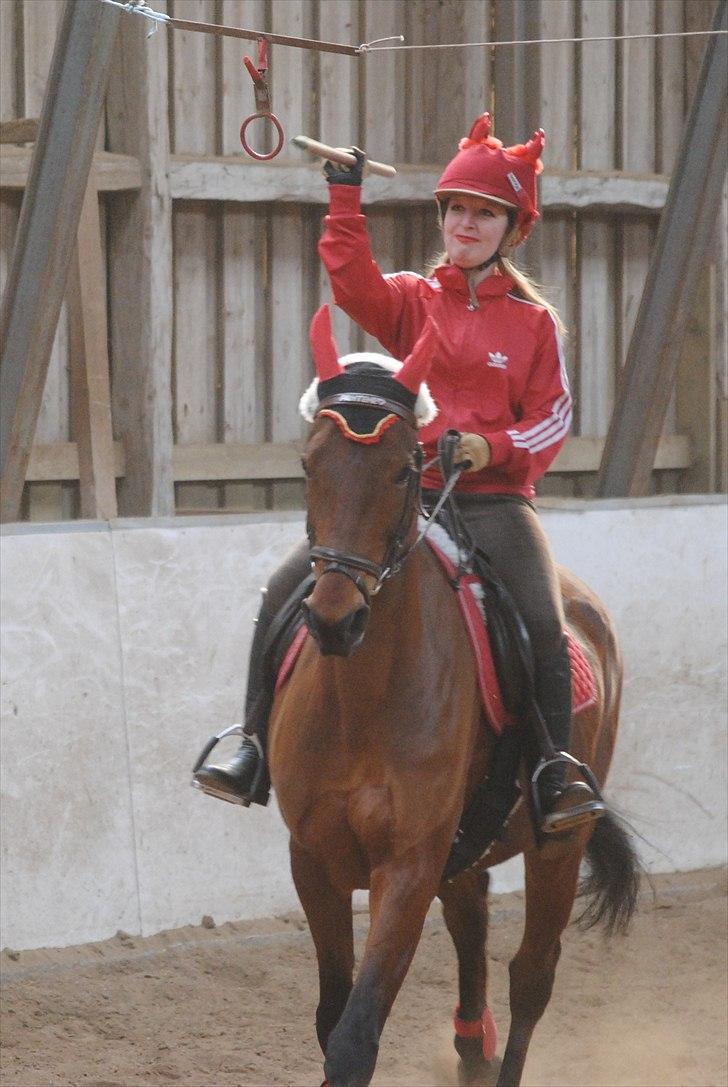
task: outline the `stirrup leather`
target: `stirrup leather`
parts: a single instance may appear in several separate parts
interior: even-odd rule
[[[553,757],[540,759],[531,777],[531,801],[535,827],[537,837],[570,831],[588,825],[605,814],[608,810],[595,776],[589,767],[566,752],[560,751]],[[547,768],[564,764],[574,768],[587,784],[581,783],[585,791],[590,791],[591,799],[575,805],[567,811],[550,813],[544,812],[538,785],[540,776]],[[564,789],[568,790],[570,784],[565,784]]]

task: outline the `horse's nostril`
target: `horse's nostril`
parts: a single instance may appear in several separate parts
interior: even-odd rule
[[[366,605],[362,605],[351,615],[350,628],[350,635],[355,647],[359,644],[364,634],[370,612],[370,608]]]
[[[348,656],[361,644],[370,612],[369,606],[363,605],[336,621],[329,621],[322,618],[306,599],[301,606],[305,623],[318,645],[323,655]]]

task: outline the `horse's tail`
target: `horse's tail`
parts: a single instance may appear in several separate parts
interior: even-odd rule
[[[630,835],[617,816],[608,811],[595,824],[586,852],[589,871],[580,888],[580,894],[590,899],[577,921],[582,927],[587,929],[601,923],[608,934],[626,931],[636,908],[642,868]]]

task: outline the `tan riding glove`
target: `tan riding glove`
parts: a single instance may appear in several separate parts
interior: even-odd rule
[[[472,463],[465,471],[478,471],[487,467],[491,459],[491,449],[486,439],[476,433],[463,433],[458,444],[456,460],[467,460]]]

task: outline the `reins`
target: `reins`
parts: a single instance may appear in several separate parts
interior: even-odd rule
[[[409,550],[408,554],[424,540],[432,527],[436,524],[441,511],[446,508],[448,513],[449,527],[458,552],[458,574],[465,572],[473,553],[473,545],[463,523],[452,493],[461,475],[471,465],[468,460],[455,462],[455,457],[461,436],[459,431],[450,428],[442,434],[438,441],[438,455],[422,467],[422,473],[439,461],[445,482],[443,489],[438,500],[428,515],[425,511],[420,498],[419,509],[426,522]]]

